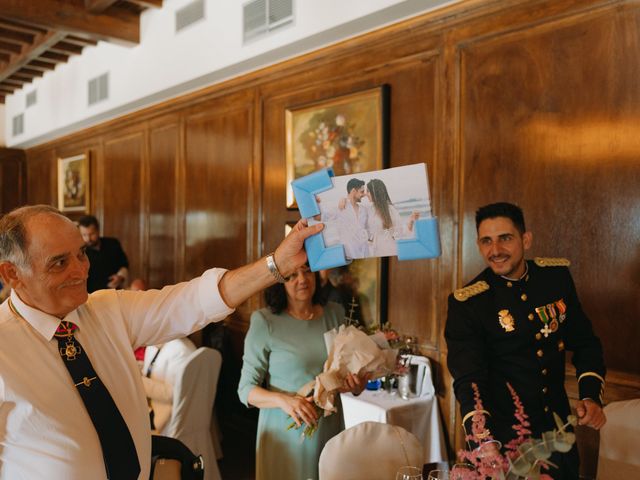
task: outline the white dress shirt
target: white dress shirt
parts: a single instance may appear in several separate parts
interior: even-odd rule
[[[10,298],[22,319],[13,314],[5,301],[0,307],[0,480],[40,479],[55,480],[90,480],[107,478],[98,436],[77,390],[60,356],[54,334],[60,319],[25,305],[13,291]],[[221,299],[217,286],[225,270],[212,268],[197,279],[162,289],[137,292],[121,290],[101,290],[90,295],[88,301],[64,318],[79,326],[76,337],[86,351],[96,372],[109,391],[129,428],[136,447],[141,469],[139,480],[149,479],[151,452],[151,436],[147,404],[140,374],[133,352],[138,346],[159,344],[187,335],[213,321],[222,320],[233,311]]]
[[[344,209],[339,209],[337,206],[333,207],[326,207],[321,205],[321,220],[326,223],[326,228],[332,228],[334,224],[337,230],[340,242],[343,245],[346,258],[364,258],[368,256],[368,239],[369,235],[367,231],[370,213],[370,207],[363,203],[359,203],[357,211],[352,203],[347,199]],[[330,246],[331,242],[328,242],[326,246]]]

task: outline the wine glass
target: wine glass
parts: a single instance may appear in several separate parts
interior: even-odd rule
[[[428,475],[428,479],[426,480],[449,480],[449,471],[447,470],[431,470]]]
[[[396,480],[423,480],[422,472],[420,468],[409,466],[402,466],[398,471],[396,475]]]

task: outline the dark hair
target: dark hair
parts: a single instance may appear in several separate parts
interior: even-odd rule
[[[348,181],[346,188],[348,194],[349,193],[354,189],[359,189],[366,184],[365,183],[365,182],[361,180],[356,178],[353,178]]]
[[[95,226],[98,231],[100,228],[100,226],[98,221],[96,217],[92,215],[85,215],[81,217],[80,217],[78,221],[78,225],[87,228],[91,226]]]
[[[392,203],[385,185],[383,181],[378,179],[371,179],[367,185],[367,189],[370,193],[372,202],[376,210],[381,217],[384,229],[390,229],[393,225],[389,209],[389,205]]]
[[[498,202],[481,207],[476,211],[475,218],[477,232],[482,221],[498,217],[504,217],[510,219],[521,234],[522,234],[526,231],[524,217],[522,209],[516,205],[505,202]]]
[[[276,283],[264,291],[264,298],[266,303],[273,314],[278,314],[284,311],[288,304],[286,292],[284,284],[280,283]],[[314,273],[316,284],[314,293],[311,300],[313,305],[319,304],[324,305],[326,301],[320,287],[320,279],[319,272]]]

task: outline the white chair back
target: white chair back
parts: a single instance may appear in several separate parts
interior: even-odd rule
[[[640,444],[640,398],[626,401],[613,402],[604,407],[604,411],[608,421],[600,431],[600,441],[597,480],[640,479],[640,456],[637,451]]]
[[[326,443],[319,460],[319,480],[351,480],[394,479],[398,470],[404,466],[413,466],[422,469],[424,462],[423,447],[417,437],[403,428],[398,426],[376,422],[363,422],[340,433]]]
[[[194,454],[203,456],[204,464],[205,480],[221,480],[213,445],[210,428],[211,417],[217,389],[217,385],[222,362],[222,357],[219,351],[206,347],[202,347],[191,354],[178,374],[174,386],[173,406],[171,419],[164,431],[166,435],[181,440]]]

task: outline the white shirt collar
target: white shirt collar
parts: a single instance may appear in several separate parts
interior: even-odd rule
[[[10,300],[19,315],[37,331],[47,340],[51,340],[61,321],[58,317],[43,312],[26,304],[22,301],[14,290],[11,290]],[[77,325],[81,329],[81,322],[76,309],[69,313],[63,320],[71,322]]]

